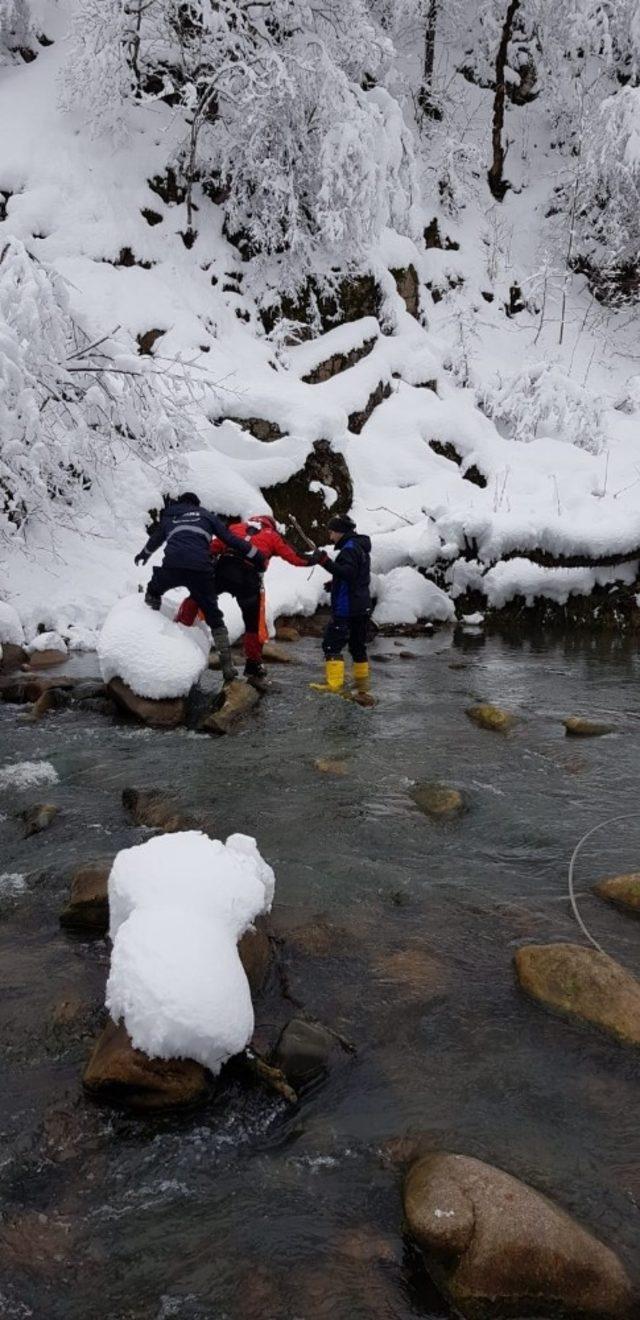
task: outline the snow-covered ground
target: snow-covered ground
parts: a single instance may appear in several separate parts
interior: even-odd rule
[[[263,491],[299,471],[317,439],[328,440],[349,465],[358,526],[372,535],[380,621],[448,620],[457,597],[470,586],[484,591],[489,605],[504,605],[517,594],[559,600],[615,580],[633,583],[640,553],[640,392],[637,371],[637,320],[628,312],[607,312],[591,298],[582,276],[542,281],[549,247],[560,242],[545,216],[563,163],[552,145],[549,126],[535,104],[509,110],[508,176],[514,186],[502,204],[492,201],[479,168],[469,167],[456,214],[442,208],[427,151],[422,222],[426,226],[437,216],[441,238],[458,247],[430,247],[387,229],[369,263],[382,292],[381,310],[296,346],[280,347],[265,335],[239,254],[222,233],[223,212],[197,188],[198,234],[191,248],[184,244],[185,205],[164,202],[148,181],[164,173],[182,132],[181,119],[159,100],[131,110],[128,136],[87,138],[81,114],[59,108],[60,69],[68,55],[68,3],[38,3],[39,28],[52,40],[32,62],[0,68],[0,193],[6,194],[0,241],[13,236],[67,280],[72,310],[92,338],[109,335],[130,355],[151,329],[159,332],[151,351],[159,372],[186,362],[200,400],[191,443],[171,459],[142,457],[126,447],[78,497],[72,515],[30,517],[23,538],[4,548],[3,600],[17,615],[0,606],[0,640],[33,639],[38,628],[57,632],[72,647],[92,647],[110,609],[145,583],[150,570],[134,567],[150,510],[159,508],[163,494],[188,486],[218,513],[248,515],[269,508]],[[269,613],[312,613],[322,598],[322,569],[308,573],[274,561],[266,579]],[[468,161],[485,156],[489,93],[453,74],[449,96],[460,101],[460,136]],[[418,272],[420,321],[408,313],[390,271],[411,266]],[[353,365],[319,384],[302,379],[333,355],[354,353],[365,344],[370,350]],[[238,423],[262,417],[280,428],[282,438],[260,442]],[[387,393],[357,435],[348,424],[381,385]],[[239,610],[223,599],[232,637],[241,632]],[[511,315],[505,311],[518,284],[528,305]],[[417,570],[437,574],[447,593],[426,582]],[[110,614],[109,637],[125,616]],[[550,555],[558,566],[533,562]],[[560,341],[562,295],[566,304]]]

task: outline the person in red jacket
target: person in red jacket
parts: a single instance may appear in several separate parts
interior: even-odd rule
[[[245,662],[244,675],[250,678],[264,678],[267,672],[263,664],[263,649],[264,639],[261,635],[261,606],[263,602],[262,573],[248,566],[251,561],[229,551],[229,547],[217,536],[210,541],[210,551],[216,558],[215,575],[216,589],[219,594],[227,592],[239,603],[245,626],[244,644]],[[228,530],[240,539],[249,540],[267,566],[271,558],[278,557],[297,567],[308,567],[312,562],[312,558],[301,556],[291,547],[277,530],[275,521],[270,515],[254,515],[245,521],[231,524]],[[193,623],[197,612],[194,602],[189,597],[180,608],[178,619],[184,623]]]

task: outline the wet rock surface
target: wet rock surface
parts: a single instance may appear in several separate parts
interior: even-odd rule
[[[570,716],[563,721],[567,736],[576,737],[594,737],[603,736],[611,733],[615,731],[615,726],[602,722],[590,720],[586,718],[577,716]]]
[[[526,945],[515,953],[516,972],[520,985],[526,993],[557,1013],[581,1020],[607,1032],[624,1044],[640,1046],[640,982],[622,966],[596,949],[573,944],[558,943],[543,945]]]
[[[282,1071],[295,1090],[300,1090],[327,1075],[333,1062],[344,1057],[344,1049],[335,1034],[321,1024],[296,1017],[290,1021],[284,1029],[274,1050],[273,1061]]]
[[[59,808],[54,804],[46,803],[32,806],[19,813],[24,825],[24,837],[28,838],[35,834],[41,833],[50,827],[58,814]]]
[[[86,1091],[96,1099],[118,1103],[138,1112],[156,1111],[189,1106],[205,1098],[209,1088],[210,1079],[206,1069],[193,1060],[175,1059],[166,1060],[150,1058],[134,1047],[124,1025],[115,1023],[110,1019],[98,1039],[84,1070],[83,1083]]]
[[[467,708],[466,712],[467,716],[477,727],[491,731],[508,732],[516,724],[516,716],[490,703],[480,703]]]
[[[60,921],[63,926],[73,929],[87,930],[96,934],[104,934],[108,931],[109,923],[108,881],[114,857],[105,857],[86,864],[78,868],[72,875],[68,902],[60,914]]]
[[[205,829],[204,816],[196,816],[182,810],[173,798],[160,789],[139,789],[128,787],[122,790],[122,804],[134,824],[165,833],[172,833],[180,831]]]
[[[232,731],[235,725],[257,705],[260,699],[260,694],[255,687],[240,680],[234,680],[223,688],[217,707],[206,716],[200,725],[201,731],[216,735],[226,734]]]
[[[594,886],[594,892],[600,897],[608,901],[625,913],[633,916],[640,917],[640,872],[634,872],[604,879]]]
[[[187,707],[186,698],[169,698],[162,700],[155,700],[139,696],[122,680],[116,677],[108,683],[107,688],[109,694],[120,709],[137,720],[153,728],[175,728],[185,722]]]
[[[499,1169],[460,1154],[434,1153],[423,1157],[411,1165],[404,1182],[404,1212],[409,1233],[422,1252],[427,1268],[461,1315],[471,1320],[497,1320],[501,1317],[561,1317],[565,1320],[632,1320],[634,1303],[631,1283],[616,1256],[556,1205],[522,1182]]]
[[[410,789],[410,796],[418,808],[425,814],[437,818],[450,817],[458,814],[463,811],[465,805],[463,797],[459,790],[440,783],[417,783]]]

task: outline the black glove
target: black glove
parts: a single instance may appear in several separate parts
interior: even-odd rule
[[[261,552],[256,549],[255,554],[251,556],[251,562],[257,571],[261,573],[266,571],[267,565],[266,559]]]
[[[333,584],[331,579],[330,579],[323,584],[323,590],[327,592],[330,592]]]
[[[315,565],[326,565],[329,559],[328,555],[325,551],[317,549],[308,556],[309,563]]]
[[[141,565],[146,564],[149,557],[149,553],[143,548],[135,557],[133,562],[137,565]]]

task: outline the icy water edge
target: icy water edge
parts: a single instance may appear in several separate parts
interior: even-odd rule
[[[638,1279],[640,1228],[639,1064],[634,1055],[597,1034],[554,1018],[523,998],[515,983],[511,959],[520,942],[580,938],[566,899],[567,863],[575,843],[594,822],[637,809],[640,736],[639,666],[633,644],[592,639],[467,642],[460,648],[442,633],[431,640],[377,641],[373,652],[391,659],[371,666],[379,705],[373,712],[309,693],[307,683],[318,668],[318,643],[308,638],[291,649],[298,664],[272,670],[277,687],[238,736],[213,741],[184,731],[162,734],[71,712],[55,713],[36,725],[23,722],[24,707],[0,706],[1,762],[48,760],[59,773],[58,785],[0,793],[1,1086],[0,1091],[0,1315],[51,1320],[226,1320],[446,1316],[446,1308],[421,1290],[401,1239],[400,1175],[394,1143],[412,1133],[425,1133],[434,1146],[486,1158],[549,1194],[616,1250]],[[147,837],[127,821],[119,797],[126,786],[165,788],[187,809],[209,811],[222,838],[237,829],[254,835],[277,875],[275,922],[282,944],[288,995],[355,1044],[358,1052],[292,1110],[261,1092],[232,1083],[204,1110],[151,1123],[92,1105],[81,1093],[80,1072],[99,1022],[108,958],[106,943],[73,939],[57,925],[72,866]],[[581,892],[602,875],[640,868],[640,817],[599,833],[583,853],[577,877]],[[611,955],[639,975],[638,927],[587,892],[580,902],[587,923]],[[431,822],[408,796],[415,780],[441,780],[462,790],[469,809],[454,822]],[[475,698],[496,701],[523,717],[507,738],[477,730],[465,717],[464,708]],[[560,720],[570,713],[604,716],[606,711],[620,732],[590,741],[567,740]],[[13,812],[46,799],[62,809],[49,831],[24,841]],[[318,774],[315,757],[346,759],[344,776]]]

